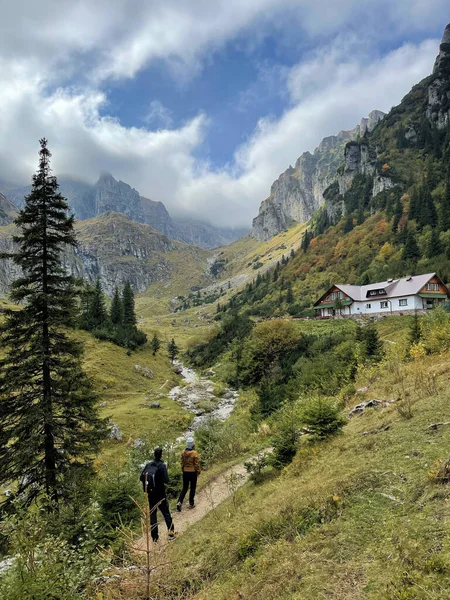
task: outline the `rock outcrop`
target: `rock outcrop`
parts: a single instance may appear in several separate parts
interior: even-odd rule
[[[190,264],[196,273],[206,273],[208,253],[193,246],[188,246],[172,240],[148,225],[134,222],[123,214],[115,212],[108,212],[88,220],[76,222],[75,227],[79,244],[75,250],[67,250],[62,261],[68,273],[94,283],[99,277],[103,290],[109,295],[113,294],[115,286],[121,287],[129,280],[135,293],[144,291],[151,283],[168,281],[176,270],[178,261]],[[8,293],[11,281],[20,277],[20,270],[11,260],[2,260],[0,264],[0,294]],[[14,231],[11,227],[0,227],[0,252],[13,253],[15,249],[12,239]],[[196,279],[194,283],[202,283]]]
[[[17,209],[13,203],[7,198],[2,194],[0,192],[0,226],[8,225],[13,222],[18,213]]]
[[[450,24],[445,28],[438,55],[435,62],[432,77],[428,89],[428,103],[426,111],[426,116],[432,124],[439,129],[444,129],[448,124],[450,120]]]
[[[121,180],[116,181],[112,175],[108,173],[103,173],[95,185],[95,214],[96,216],[109,211],[119,212],[127,216],[134,221],[143,222],[143,218],[140,195],[135,189]]]
[[[355,173],[369,169],[369,164],[365,162],[363,143],[358,151],[355,147],[346,157],[346,143],[362,138],[367,132],[372,131],[376,125],[384,116],[383,112],[374,109],[367,118],[362,119],[360,124],[351,131],[342,131],[336,136],[330,136],[323,139],[313,153],[306,152],[299,157],[294,167],[290,166],[272,185],[269,197],[261,203],[258,216],[253,220],[252,231],[252,236],[259,240],[267,240],[281,232],[293,222],[304,222],[310,219],[317,210],[324,202],[324,192],[335,179],[340,165],[345,160],[344,174],[341,179],[340,187],[348,188]]]
[[[58,177],[59,188],[64,197],[68,199],[70,207],[78,220],[90,219],[109,211],[120,212],[136,222],[147,224],[172,239],[207,249],[211,249],[228,244],[248,233],[248,228],[220,228],[207,223],[195,220],[173,219],[162,202],[158,202],[139,195],[139,192],[123,181],[118,181],[109,173],[103,173],[95,185],[91,185],[87,183],[68,176]],[[4,189],[8,188],[7,195],[20,209],[24,203],[24,197],[32,191],[30,186],[11,188],[5,183]]]

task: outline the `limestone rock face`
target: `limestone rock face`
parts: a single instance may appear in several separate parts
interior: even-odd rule
[[[339,191],[343,196],[350,188],[354,177],[359,174],[366,175],[373,175],[375,172],[375,157],[371,155],[369,147],[366,143],[351,142],[346,145],[344,153],[343,172],[336,177],[339,185]]]
[[[433,70],[433,75],[439,72],[445,60],[450,54],[450,24],[448,24],[445,29],[441,42],[438,55],[435,62]]]
[[[13,222],[16,217],[18,213],[17,209],[13,203],[4,195],[0,193],[0,226],[7,225]]]
[[[433,72],[432,79],[428,87],[428,103],[426,111],[426,115],[432,124],[439,129],[446,128],[450,120],[450,24],[445,28],[438,55],[435,62]]]
[[[58,177],[59,189],[63,196],[67,198],[70,209],[75,215],[78,220],[87,220],[109,211],[120,212],[136,222],[148,224],[172,239],[203,248],[210,249],[226,245],[248,233],[248,228],[221,228],[196,220],[172,219],[163,202],[157,202],[140,195],[139,192],[123,181],[117,181],[110,173],[103,173],[94,185],[66,176]],[[31,192],[31,186],[12,188],[5,184],[8,189],[7,196],[20,209],[24,203],[24,197]]]
[[[252,236],[259,240],[268,240],[282,231],[293,222],[304,222],[310,219],[317,210],[324,202],[324,192],[335,179],[340,165],[345,160],[344,174],[340,181],[340,187],[348,189],[355,174],[359,172],[366,172],[370,170],[368,150],[364,144],[346,154],[346,144],[364,135],[365,131],[371,131],[384,116],[381,111],[373,110],[367,119],[362,119],[360,125],[349,131],[342,131],[336,136],[329,136],[323,139],[313,153],[306,152],[300,156],[293,167],[289,167],[272,185],[269,197],[261,203],[259,213],[253,221]]]
[[[100,176],[98,181],[95,185],[95,214],[96,216],[108,211],[120,212],[133,220],[142,222],[143,219],[140,196],[136,190],[122,181],[116,181],[111,174],[105,173]]]

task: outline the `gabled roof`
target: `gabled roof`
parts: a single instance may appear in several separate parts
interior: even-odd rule
[[[384,281],[362,286],[341,284],[336,284],[332,287],[338,289],[348,296],[354,301],[364,301],[369,298],[390,298],[415,295],[434,277],[438,278],[444,286],[450,297],[450,291],[435,273],[430,273],[422,275],[412,276],[400,279]],[[376,296],[369,296],[369,291],[384,290],[387,292]],[[315,304],[316,305],[325,297],[329,294],[330,290],[323,295],[319,299]]]

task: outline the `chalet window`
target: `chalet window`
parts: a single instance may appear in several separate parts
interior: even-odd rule
[[[326,301],[330,301],[331,297],[332,296],[328,295],[325,300]]]
[[[426,287],[427,291],[438,291],[439,289],[439,284],[437,283],[427,283]]]
[[[407,306],[408,304],[408,303],[407,299],[400,299],[399,302],[399,306]]]
[[[384,301],[380,302],[380,307],[381,309],[388,308],[388,301]]]
[[[371,304],[369,303],[365,305],[366,310],[367,309],[371,309]]]

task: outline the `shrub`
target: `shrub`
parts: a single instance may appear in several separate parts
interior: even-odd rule
[[[337,405],[333,400],[318,396],[311,398],[304,402],[301,411],[301,418],[302,422],[310,434],[315,438],[322,439],[338,432],[341,430],[346,421]]]
[[[298,407],[298,403],[291,405],[285,405],[277,414],[277,431],[273,439],[273,452],[269,459],[271,464],[277,468],[283,467],[291,462],[295,456],[300,436],[300,428],[301,422]]]

